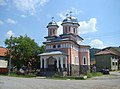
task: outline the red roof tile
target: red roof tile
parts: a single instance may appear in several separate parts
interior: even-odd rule
[[[0,48],[0,56],[6,56],[6,54],[8,50],[9,49],[4,48]]]
[[[99,52],[94,55],[101,55],[108,54],[112,54],[117,55],[117,54],[109,50],[103,50]]]

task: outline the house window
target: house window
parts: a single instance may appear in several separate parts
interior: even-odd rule
[[[115,64],[113,61],[112,63],[113,67]]]
[[[56,45],[53,45],[53,48],[56,48]]]

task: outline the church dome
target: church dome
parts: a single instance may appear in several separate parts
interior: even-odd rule
[[[63,20],[62,25],[65,23],[67,23],[78,24],[79,26],[78,21],[76,18],[77,17],[70,16],[68,17],[67,17]]]
[[[50,26],[54,26],[59,27],[56,22],[52,19],[52,21],[48,23],[47,28]]]

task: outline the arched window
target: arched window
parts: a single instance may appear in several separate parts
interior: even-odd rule
[[[62,27],[64,28],[64,33],[67,33],[67,26]]]
[[[56,48],[56,45],[53,45],[53,48]]]
[[[60,48],[60,46],[62,45],[58,44],[58,48]]]
[[[49,32],[51,36],[52,34],[51,29],[49,29]]]
[[[71,28],[69,25],[69,33]]]
[[[76,28],[73,28],[73,32],[76,33]]]
[[[55,29],[53,29],[53,34],[55,34]]]
[[[84,65],[88,63],[87,62],[86,57],[83,57],[83,63]]]

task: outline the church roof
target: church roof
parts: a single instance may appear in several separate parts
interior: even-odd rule
[[[42,56],[53,55],[68,55],[66,53],[59,51],[50,51],[52,52],[47,52],[40,54],[38,54],[38,56]]]
[[[62,25],[65,23],[70,23],[79,25],[78,20],[77,21],[76,17],[70,16],[68,17],[67,17],[63,20]]]

